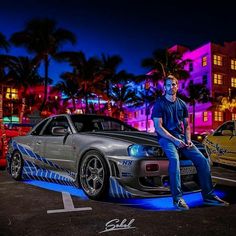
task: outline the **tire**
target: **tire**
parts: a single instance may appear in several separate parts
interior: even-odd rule
[[[109,187],[109,169],[107,164],[103,157],[99,152],[95,151],[90,151],[85,154],[85,155],[82,160],[79,169],[79,179],[80,185],[84,191],[87,196],[91,199],[96,200],[103,200],[107,195]]]
[[[19,151],[15,151],[12,156],[10,164],[10,173],[13,179],[17,180],[21,180],[22,178],[23,162],[22,156],[20,152]]]

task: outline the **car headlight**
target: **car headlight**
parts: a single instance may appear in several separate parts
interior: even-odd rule
[[[138,157],[164,157],[164,153],[162,149],[160,147],[156,147],[143,145],[134,144],[128,147],[128,152],[129,156]]]

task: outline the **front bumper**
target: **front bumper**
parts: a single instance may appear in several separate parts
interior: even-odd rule
[[[159,160],[155,159],[147,158],[138,159],[134,158],[127,159],[127,157],[123,157],[119,158],[115,157],[109,157],[109,161],[111,169],[111,176],[117,183],[134,196],[154,196],[166,194],[170,194],[170,188],[168,170],[169,161],[166,159]],[[187,160],[181,160],[180,164],[181,168],[181,173],[182,187],[184,192],[190,192],[199,190],[197,183],[197,173],[196,169],[191,161]],[[155,167],[154,170],[150,170],[150,165]]]

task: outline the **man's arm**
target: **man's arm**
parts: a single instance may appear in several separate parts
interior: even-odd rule
[[[184,131],[186,142],[189,147],[193,145],[191,141],[191,131],[189,122],[189,118],[184,118],[183,125],[184,123]]]
[[[154,123],[154,126],[157,133],[161,136],[171,141],[175,144],[176,147],[181,148],[188,146],[182,141],[183,140],[177,138],[172,135],[163,127],[162,122],[163,124],[162,118],[158,118],[154,117],[153,119]]]

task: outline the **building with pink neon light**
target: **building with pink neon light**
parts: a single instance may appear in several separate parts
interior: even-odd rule
[[[183,54],[183,59],[192,59],[185,69],[189,71],[190,77],[185,81],[180,81],[179,86],[179,92],[187,94],[186,89],[190,83],[194,84],[198,84],[198,83],[206,85],[210,92],[210,96],[214,99],[220,96],[228,97],[230,94],[232,89],[236,87],[236,41],[231,42],[225,42],[224,45],[215,44],[210,42],[193,50],[187,48],[179,45],[175,45],[168,50],[173,51],[177,51]],[[196,103],[195,122],[195,133],[202,133],[211,131],[227,120],[236,119],[236,113],[235,104],[231,104],[233,107],[224,110],[220,109],[218,104],[212,101],[205,103]],[[141,108],[134,111],[128,111],[128,122],[140,130],[146,130],[146,120],[145,109]],[[151,114],[148,115],[148,131],[154,132],[153,122],[150,118]],[[193,124],[192,115],[192,106],[189,106],[189,109],[191,125]]]

